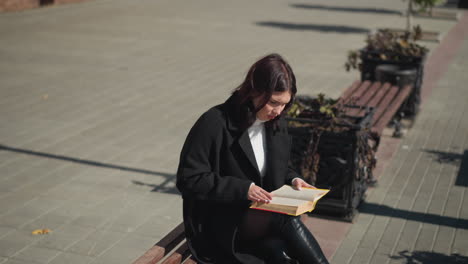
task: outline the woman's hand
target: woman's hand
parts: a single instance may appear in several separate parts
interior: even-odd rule
[[[317,188],[309,184],[302,179],[298,178],[294,178],[292,182],[292,185],[294,189],[299,190],[303,187],[312,188],[316,189]]]
[[[272,195],[268,192],[266,191],[262,188],[253,184],[252,184],[249,189],[248,194],[248,200],[255,202],[261,202],[268,203],[271,201],[272,197]]]

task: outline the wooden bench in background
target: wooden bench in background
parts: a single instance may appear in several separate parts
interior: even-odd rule
[[[142,256],[133,262],[133,264],[154,264],[158,263],[167,264],[178,264],[182,263],[189,264],[195,264],[197,263],[191,256],[185,237],[184,228],[184,224],[180,223],[163,238],[158,242]]]
[[[359,106],[362,108],[352,108],[347,110],[346,114],[352,116],[364,116],[366,109],[375,108],[371,123],[371,132],[376,141],[375,149],[378,145],[383,131],[391,122],[393,122],[395,130],[393,134],[396,138],[401,136],[401,125],[400,120],[402,116],[399,110],[409,96],[413,87],[410,85],[400,87],[386,83],[363,81],[365,82],[355,81],[350,87],[345,90],[340,98],[340,101],[350,104]]]

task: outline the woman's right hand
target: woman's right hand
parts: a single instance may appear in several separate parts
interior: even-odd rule
[[[272,198],[272,194],[266,191],[262,188],[254,184],[251,184],[251,185],[248,192],[248,200],[255,202],[259,202],[268,203],[270,202]]]

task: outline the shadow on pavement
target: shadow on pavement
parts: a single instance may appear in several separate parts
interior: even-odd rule
[[[332,6],[323,5],[309,4],[291,4],[292,7],[296,8],[309,9],[313,9],[323,11],[335,11],[342,12],[363,13],[385,14],[392,14],[400,15],[404,14],[400,11],[380,8],[374,8],[354,7]]]
[[[257,25],[262,26],[273,27],[288,30],[306,31],[307,30],[314,31],[318,31],[327,33],[367,33],[371,30],[364,28],[356,27],[340,25],[329,25],[309,24],[287,23],[283,22],[269,21],[264,21],[262,22],[256,22]]]
[[[447,163],[452,164],[459,165],[458,173],[455,184],[457,186],[468,187],[468,150],[465,150],[463,154],[456,153],[431,150],[423,149],[424,152],[429,153],[434,155],[439,163]]]
[[[424,251],[418,251],[410,252],[406,250],[399,252],[397,256],[390,256],[391,259],[405,260],[407,261],[403,263],[414,264],[418,263],[425,264],[438,264],[442,263],[447,264],[457,264],[468,263],[468,257],[457,254],[447,255],[440,253]]]
[[[159,172],[148,170],[136,168],[127,167],[113,164],[106,163],[90,160],[76,158],[35,151],[17,148],[6,146],[0,144],[0,151],[9,151],[19,153],[60,160],[92,166],[113,169],[130,172],[137,173],[159,176],[165,177],[165,181],[161,185],[146,184],[139,182],[133,181],[134,184],[150,186],[154,188],[152,191],[157,192],[162,192],[166,193],[179,194],[179,193],[175,187],[166,187],[166,185],[172,181],[175,181],[175,175],[167,173]]]
[[[385,205],[381,205],[372,203],[368,203],[364,202],[358,209],[360,213],[363,213],[404,219],[418,222],[431,224],[444,226],[461,229],[468,229],[468,219],[460,219],[451,217],[432,214],[428,213],[414,212],[407,210],[398,209],[390,207]]]
[[[171,194],[175,194],[180,195],[180,193],[177,189],[176,187],[167,187],[166,185],[173,181],[175,181],[175,175],[173,175],[173,178],[167,178],[163,183],[159,184],[150,184],[139,181],[132,180],[132,183],[136,185],[145,186],[153,188],[151,191],[152,192],[167,193]]]

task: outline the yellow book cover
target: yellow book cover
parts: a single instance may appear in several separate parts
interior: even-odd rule
[[[272,192],[273,197],[270,203],[255,202],[249,207],[253,209],[263,210],[297,216],[302,214],[306,212],[310,212],[315,209],[316,202],[330,191],[326,189],[306,188],[302,187],[301,190],[296,190],[291,186],[287,185],[283,185],[282,187]]]

